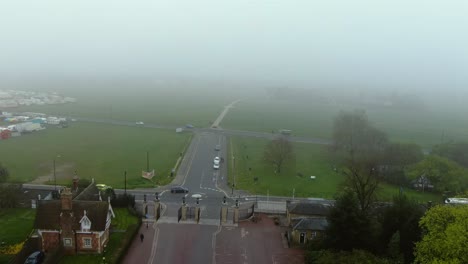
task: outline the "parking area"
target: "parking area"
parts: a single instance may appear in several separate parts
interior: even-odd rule
[[[282,234],[285,230],[274,224],[273,220],[265,215],[257,215],[259,220],[256,223],[248,221],[240,223],[238,227],[223,227],[220,232],[216,235],[215,258],[216,263],[241,263],[243,264],[256,263],[295,264],[304,263],[304,254],[302,250],[298,249],[288,249]]]

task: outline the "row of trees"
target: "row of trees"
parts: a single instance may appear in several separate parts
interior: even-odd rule
[[[325,264],[342,263],[414,263],[422,264],[431,263],[453,263],[460,264],[468,262],[468,206],[451,206],[439,205],[432,207],[427,207],[410,200],[402,193],[394,197],[392,205],[380,206],[375,206],[367,213],[361,210],[355,194],[351,190],[346,190],[338,196],[335,204],[328,217],[329,226],[326,231],[326,236],[321,240],[314,241],[310,246],[306,256],[307,263]]]
[[[368,120],[365,112],[361,111],[341,112],[334,120],[332,149],[336,162],[344,168],[343,173],[347,176],[348,184],[353,185],[355,189],[362,206],[368,206],[366,200],[371,200],[372,193],[374,193],[380,179],[389,183],[407,187],[413,181],[423,176],[429,180],[438,192],[448,192],[459,193],[467,189],[468,183],[468,171],[463,166],[468,164],[468,144],[462,143],[448,143],[435,146],[430,155],[424,156],[421,147],[415,144],[407,143],[394,143],[389,141],[385,133],[373,127]]]
[[[463,160],[450,160],[464,147],[445,146],[441,145],[436,147],[431,155],[424,157],[420,147],[414,144],[392,143],[383,132],[371,126],[364,112],[356,111],[351,113],[341,112],[334,121],[332,152],[345,177],[344,187],[337,197],[335,205],[331,210],[328,219],[329,225],[324,239],[311,244],[307,259],[309,263],[413,263],[441,263],[447,261],[453,263],[467,263],[468,251],[465,246],[468,239],[468,207],[446,207],[436,206],[424,214],[429,205],[421,205],[408,199],[400,188],[400,194],[394,198],[393,203],[377,203],[377,190],[382,180],[401,185],[407,184],[409,180],[424,176],[430,179],[438,191],[446,191],[461,192],[467,188],[466,171],[463,167]]]

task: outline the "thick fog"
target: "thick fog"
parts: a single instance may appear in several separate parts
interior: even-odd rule
[[[310,87],[325,87],[373,89],[438,91],[445,93],[449,90],[464,95],[468,89],[468,1],[401,0],[381,1],[370,0],[274,1],[247,0],[243,1],[202,0],[194,1],[139,1],[93,0],[63,1],[59,0],[27,1],[14,0],[0,2],[0,78],[9,79],[75,77],[98,78],[102,77],[155,78],[166,76],[221,80],[249,80],[272,85],[300,85]]]

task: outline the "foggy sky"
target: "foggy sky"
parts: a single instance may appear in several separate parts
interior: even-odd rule
[[[274,83],[304,83],[312,85],[330,84],[380,87],[384,88],[407,87],[423,89],[444,88],[468,90],[468,1],[394,0],[390,1],[368,0],[275,1],[247,0],[207,0],[187,1],[175,0],[159,1],[113,0],[39,1],[5,0],[0,2],[0,77],[63,76],[126,76],[130,77],[168,75],[223,79],[249,79]]]

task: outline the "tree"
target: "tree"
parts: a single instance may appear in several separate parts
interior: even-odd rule
[[[9,176],[9,172],[6,167],[4,167],[0,162],[0,183],[2,183],[6,182]]]
[[[430,153],[444,157],[453,161],[466,168],[468,168],[468,143],[462,142],[464,143],[456,143],[450,142],[448,143],[440,144],[433,147],[432,152]]]
[[[404,263],[412,263],[413,259],[414,245],[415,242],[420,240],[421,236],[421,230],[418,224],[424,213],[423,208],[414,201],[408,199],[406,195],[402,193],[394,197],[392,205],[386,208],[383,213],[381,238],[381,245],[387,245],[388,250],[392,245],[393,249],[391,252],[393,256],[397,252],[394,247],[395,237],[398,232],[398,251],[403,255]]]
[[[383,176],[384,180],[390,183],[401,185],[405,185],[409,182],[405,174],[405,170],[409,165],[414,164],[422,160],[424,156],[420,146],[416,144],[400,143],[390,143],[386,148],[384,152],[384,157],[382,167],[381,165],[379,169]]]
[[[456,264],[460,263],[468,263],[468,206],[460,205],[462,206],[436,206],[427,211],[420,221],[420,225],[425,234],[420,242],[416,242],[415,259],[415,263],[452,263]]]
[[[325,243],[328,247],[337,250],[342,250],[349,251],[353,249],[370,249],[374,248],[375,242],[375,227],[374,223],[368,214],[363,212],[360,208],[356,195],[350,190],[346,190],[337,197],[335,204],[331,209],[327,218],[328,226],[326,230]]]
[[[11,184],[0,184],[0,208],[16,208],[20,200],[21,189],[21,185]]]
[[[276,172],[280,173],[285,163],[294,159],[294,153],[292,143],[284,137],[279,137],[269,142],[265,150],[264,155],[264,160],[269,164],[273,164]]]
[[[383,159],[385,150],[388,143],[387,137],[384,133],[370,125],[365,112],[359,111],[353,112],[342,112],[334,119],[333,134],[333,142],[332,147],[336,161],[343,166],[343,173],[346,177],[346,185],[352,189],[359,201],[360,209],[364,212],[368,210],[370,206],[375,200],[375,196],[380,182],[378,169]]]
[[[466,190],[468,183],[468,175],[466,170],[456,163],[445,158],[435,155],[430,155],[420,162],[408,168],[408,176],[413,179],[416,179],[423,175],[428,178],[434,186],[434,189],[440,192],[446,191],[455,192],[457,193]]]
[[[392,236],[387,246],[387,252],[388,256],[392,259],[394,264],[403,263],[403,257],[401,252],[400,247],[401,240],[399,230],[392,235]]]
[[[327,250],[324,251],[314,252],[315,254],[306,255],[306,263],[323,264],[357,264],[355,263],[363,264],[387,264],[394,263],[384,259],[380,258],[376,256],[369,252],[362,250],[354,250],[350,252],[345,251],[335,252]]]

